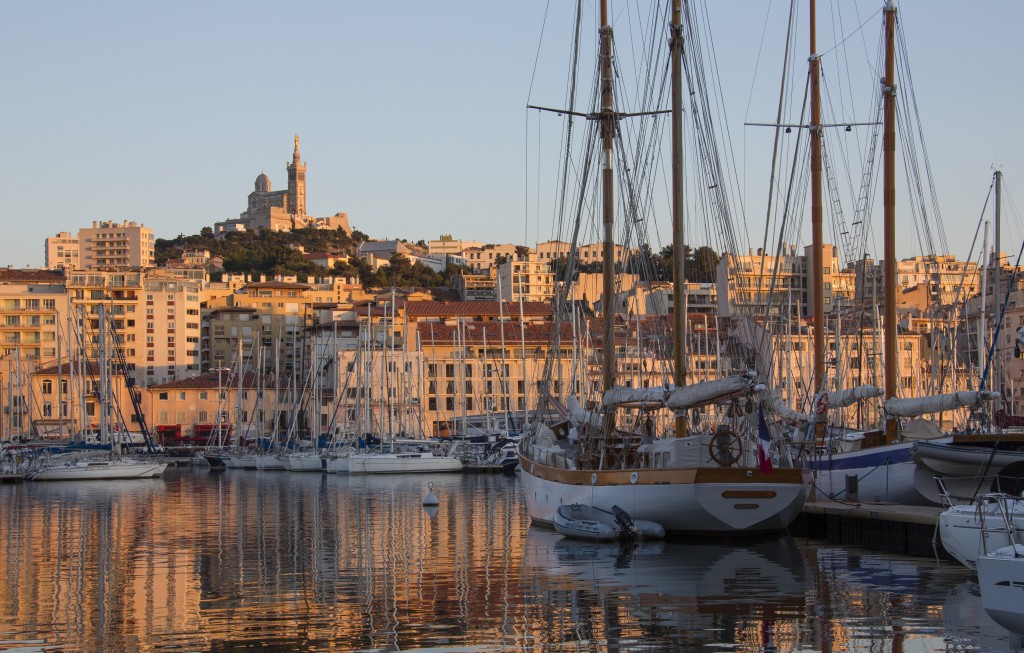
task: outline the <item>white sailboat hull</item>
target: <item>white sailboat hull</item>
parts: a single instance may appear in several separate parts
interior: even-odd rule
[[[1024,634],[1024,544],[1006,547],[979,557],[977,567],[983,607],[992,619],[1009,631],[1019,634]]]
[[[844,501],[854,499],[847,495],[848,485],[847,476],[856,477],[857,499],[874,502],[886,502],[907,505],[930,505],[939,503],[939,499],[926,496],[919,490],[915,478],[916,467],[909,457],[909,452],[914,443],[907,442],[870,448],[823,457],[815,461],[811,467],[815,473],[815,491],[818,498]]]
[[[344,452],[342,453],[329,455],[325,457],[325,469],[328,473],[349,474],[349,452]]]
[[[321,473],[325,471],[325,462],[321,456],[317,453],[311,452],[300,452],[282,456],[281,460],[284,468],[289,471],[296,472],[312,472]]]
[[[977,558],[982,555],[1010,545],[1014,542],[1024,541],[1024,500],[1010,497],[1003,497],[988,501],[983,500],[976,504],[953,505],[939,515],[939,531],[942,545],[953,557],[972,570],[977,569]],[[999,505],[1001,500],[1005,507],[1005,519],[1008,519],[1014,532],[1012,541],[1007,530],[1004,518],[1004,508]]]
[[[260,470],[285,470],[283,462],[274,455],[266,454],[256,454],[248,453],[246,454],[233,454],[220,456],[225,466],[229,469]]]
[[[355,474],[431,473],[462,472],[462,463],[458,458],[443,456],[435,456],[428,452],[416,453],[375,453],[353,454],[348,457],[348,474]]]
[[[32,475],[30,479],[40,481],[85,480],[136,479],[159,477],[167,467],[167,463],[159,462],[139,461],[131,459],[116,459],[102,460],[79,459],[53,463],[41,469]]]
[[[721,535],[740,532],[777,532],[785,530],[799,514],[811,491],[810,472],[797,469],[779,469],[768,475],[751,468],[683,468],[586,471],[555,468],[536,463],[520,453],[520,469],[527,509],[532,521],[553,526],[555,514],[561,505],[580,503],[610,511],[615,504],[627,511],[632,518],[660,523],[668,533]]]

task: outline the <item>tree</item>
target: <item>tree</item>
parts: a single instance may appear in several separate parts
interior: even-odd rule
[[[515,254],[519,259],[523,259],[527,257],[532,251],[528,246],[523,245],[519,245],[515,247]]]
[[[211,227],[206,226],[201,228],[200,232],[200,236],[204,238],[212,238],[214,234]]]

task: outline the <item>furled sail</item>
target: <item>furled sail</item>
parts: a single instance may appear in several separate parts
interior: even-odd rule
[[[767,401],[769,410],[780,417],[785,422],[796,425],[809,423],[813,421],[813,416],[795,410],[782,401],[779,390],[777,389],[768,394]]]
[[[952,410],[968,407],[978,407],[982,401],[998,399],[1000,393],[989,391],[960,391],[954,393],[914,398],[891,398],[885,402],[884,407],[887,414],[892,416],[911,417]]]
[[[616,386],[605,391],[602,398],[602,404],[605,409],[629,404],[636,405],[654,405],[663,404],[671,391],[672,387],[635,388]]]
[[[748,372],[743,374],[731,376],[716,380],[698,383],[674,389],[666,401],[667,408],[675,409],[688,409],[747,395],[763,390],[765,386],[756,382],[756,372]]]
[[[579,425],[586,425],[596,428],[600,428],[603,423],[602,416],[598,413],[588,411],[582,407],[574,396],[569,396],[566,402],[566,406],[571,420]]]
[[[854,387],[835,391],[828,393],[828,409],[836,409],[848,406],[862,400],[877,397],[883,395],[883,390],[875,386],[867,385],[862,385]]]

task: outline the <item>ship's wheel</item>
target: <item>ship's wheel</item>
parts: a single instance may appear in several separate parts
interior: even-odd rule
[[[742,440],[734,431],[726,429],[721,429],[716,432],[709,444],[709,452],[713,460],[721,466],[726,467],[733,465],[739,460],[743,452]]]

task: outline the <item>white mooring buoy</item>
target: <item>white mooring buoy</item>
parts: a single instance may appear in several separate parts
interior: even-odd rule
[[[431,481],[428,485],[428,489],[429,491],[423,501],[423,506],[439,506],[439,501],[438,497],[434,494],[433,489],[433,484]]]

